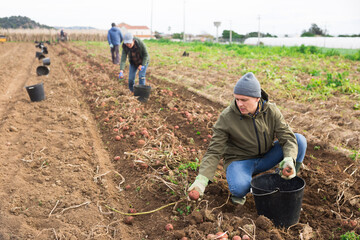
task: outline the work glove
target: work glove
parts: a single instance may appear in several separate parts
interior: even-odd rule
[[[193,184],[189,187],[188,191],[190,191],[195,190],[199,192],[200,196],[203,196],[205,189],[208,184],[209,180],[208,178],[204,176],[199,174],[196,178]]]
[[[296,172],[293,158],[291,157],[286,157],[279,163],[280,173],[281,177],[287,180],[294,178],[296,176]]]
[[[139,65],[138,68],[139,71],[142,71],[145,67],[146,66]]]
[[[123,72],[120,72],[119,75],[119,79],[123,79],[124,77]]]
[[[113,48],[114,47],[113,44],[110,44],[110,48]]]

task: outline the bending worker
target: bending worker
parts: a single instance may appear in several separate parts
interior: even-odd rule
[[[124,41],[122,45],[123,51],[122,49],[122,54],[121,58],[119,78],[120,79],[124,78],[123,72],[124,72],[126,60],[127,56],[128,56],[130,64],[129,69],[129,76],[128,81],[129,89],[132,93],[134,90],[135,79],[137,71],[139,71],[139,85],[145,85],[145,78],[146,72],[149,62],[149,55],[146,46],[142,40],[134,36],[129,32],[124,35]]]
[[[305,137],[300,134],[294,134],[276,105],[268,101],[268,95],[261,89],[260,84],[252,72],[246,74],[238,80],[234,88],[234,99],[228,107],[220,114],[213,128],[213,136],[208,148],[201,162],[198,175],[195,181],[188,190],[189,191],[196,189],[202,196],[209,181],[212,181],[220,159],[224,158],[224,167],[229,188],[232,195],[231,199],[233,203],[243,205],[246,200],[246,195],[250,190],[250,185],[252,176],[268,170],[279,164],[281,178],[291,179],[298,173],[306,152],[307,144]]]

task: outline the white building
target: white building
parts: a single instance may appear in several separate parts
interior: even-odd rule
[[[151,30],[146,26],[132,26],[125,23],[121,23],[117,25],[121,30],[123,34],[123,35],[128,32],[132,33],[133,35],[143,40],[146,39],[152,39],[153,37],[151,33]]]

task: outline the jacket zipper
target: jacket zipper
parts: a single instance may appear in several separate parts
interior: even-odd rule
[[[267,148],[267,143],[266,136],[265,132],[263,132],[265,143],[265,152]]]
[[[259,154],[257,155],[261,155],[261,148],[260,141],[257,129],[255,122],[255,120],[256,119],[252,118],[254,127],[255,129],[255,131],[258,143],[258,148]]]

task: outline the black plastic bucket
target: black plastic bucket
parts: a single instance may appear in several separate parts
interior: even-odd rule
[[[32,102],[39,101],[41,101],[45,99],[45,95],[44,90],[43,83],[39,83],[34,85],[28,86],[25,87],[27,91]]]
[[[134,85],[134,96],[139,96],[138,99],[138,100],[142,102],[146,102],[148,99],[150,95],[151,90],[151,86],[147,85]]]
[[[50,70],[45,66],[38,66],[36,70],[37,75],[40,76],[48,75]]]
[[[48,52],[47,47],[42,47],[42,53],[47,54],[48,54]]]
[[[45,58],[41,60],[43,61],[43,65],[50,65],[50,58]]]
[[[263,215],[272,220],[275,226],[288,227],[295,224],[299,221],[302,202],[305,185],[305,181],[301,178],[297,176],[289,180],[283,179],[277,172],[272,174],[266,174],[258,176],[252,179],[251,184],[251,191],[254,196],[256,208],[258,215]]]
[[[42,52],[36,52],[36,58],[38,58],[40,60],[46,57],[45,56]]]

